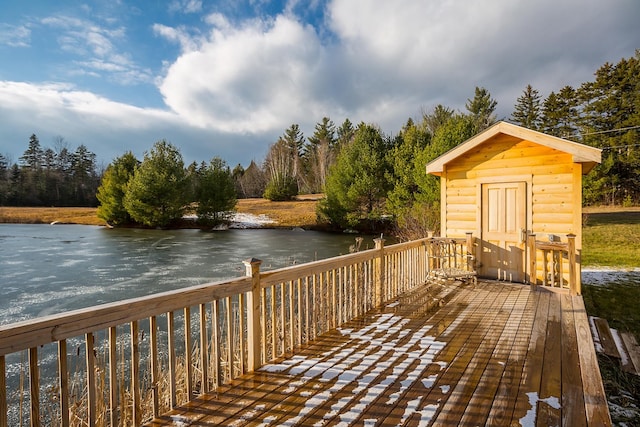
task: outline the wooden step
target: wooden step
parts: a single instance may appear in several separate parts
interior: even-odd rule
[[[636,375],[640,375],[640,347],[632,334],[627,332],[619,332],[615,329],[610,328],[606,319],[595,317],[589,317],[589,321],[596,351],[620,360],[621,366],[624,371]]]

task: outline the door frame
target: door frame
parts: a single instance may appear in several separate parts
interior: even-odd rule
[[[475,235],[482,240],[482,219],[483,193],[482,189],[484,184],[511,183],[525,183],[525,226],[527,234],[531,232],[533,223],[532,219],[533,211],[533,193],[532,189],[533,183],[533,175],[529,174],[524,174],[520,175],[515,175],[495,176],[478,178],[476,188],[476,200],[478,201],[476,209],[476,226]],[[524,246],[524,282],[528,283],[530,279],[530,258],[531,254],[529,253],[528,246],[525,241]],[[478,253],[481,254],[480,247]]]

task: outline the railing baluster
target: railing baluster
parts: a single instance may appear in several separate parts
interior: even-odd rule
[[[188,401],[192,400],[194,395],[193,390],[193,380],[192,348],[191,325],[191,310],[188,306],[184,308],[184,362],[185,374],[184,372],[187,398]]]
[[[286,350],[286,339],[285,312],[285,284],[286,283],[282,282],[278,285],[280,292],[279,320],[279,327],[280,327],[278,335],[280,344],[281,351],[276,355],[280,356],[284,354]]]
[[[310,289],[309,282],[309,278],[308,274],[305,278],[305,283],[304,287],[305,293],[305,341],[308,342],[310,341],[310,318],[311,314],[309,289]]]
[[[336,305],[336,270],[331,268],[331,307],[331,312],[332,322],[331,327],[335,329],[338,325],[338,321],[337,317],[338,308]]]
[[[156,316],[152,316],[149,318],[150,340],[150,365],[151,377],[152,409],[153,416],[157,418],[160,414],[159,401],[160,398],[159,393],[159,378],[158,373],[159,369],[158,360],[158,343],[157,320]],[[112,422],[112,426],[118,425]]]
[[[216,390],[217,390],[223,381],[221,374],[221,363],[220,340],[220,326],[219,322],[220,310],[220,300],[216,299],[212,305],[212,356],[214,359],[214,368],[215,372],[214,374]]]
[[[277,325],[276,302],[276,286],[272,285],[270,288],[270,307],[271,329],[271,355],[270,360],[276,359],[277,355],[277,343],[276,339],[277,335]]]
[[[175,316],[173,311],[169,311],[167,315],[168,358],[169,382],[169,388],[170,410],[174,409],[177,405],[176,375],[175,330]]]
[[[70,422],[69,417],[69,398],[68,379],[67,356],[67,344],[65,339],[58,341],[58,376],[59,396],[61,416],[61,427],[68,427]],[[6,410],[4,411],[0,411],[4,413]]]
[[[295,346],[294,331],[295,324],[294,319],[294,281],[288,281],[288,301],[289,305],[288,309],[289,313],[289,347],[292,352]]]
[[[225,310],[226,324],[226,342],[227,364],[227,371],[226,382],[230,382],[233,377],[233,364],[234,360],[233,353],[233,345],[234,333],[232,313],[232,302],[231,297],[225,297],[225,304],[226,312]]]
[[[200,351],[201,379],[200,395],[209,391],[208,366],[208,345],[206,312],[206,304],[203,303],[199,305],[200,327]]]
[[[142,417],[141,411],[140,368],[139,328],[139,324],[137,320],[130,323],[131,367],[131,385],[132,411],[133,409],[132,418],[135,424],[136,425],[140,425]]]
[[[260,304],[261,308],[260,313],[261,344],[262,349],[261,352],[261,357],[259,361],[259,365],[266,363],[268,359],[267,354],[267,350],[268,346],[267,343],[267,307],[266,303],[267,289],[265,288],[261,288],[259,293],[260,295]]]
[[[95,367],[94,340],[94,334],[90,332],[86,334],[85,342],[86,346],[85,350],[86,356],[86,370],[87,392],[87,413],[89,426],[94,426],[96,421],[96,390]]]
[[[239,371],[238,375],[241,375],[245,373],[245,350],[244,352],[245,344],[244,322],[245,300],[245,295],[241,292],[238,296],[238,308],[237,312],[238,320],[238,330],[237,335],[239,355]]]
[[[302,324],[303,308],[302,310],[303,305],[302,292],[302,278],[298,278],[296,281],[297,293],[297,346],[301,346],[303,342],[302,339]]]
[[[6,364],[4,355],[0,355],[0,413],[0,427],[8,427],[8,408],[7,404],[6,369]]]
[[[38,351],[36,346],[29,349],[29,367],[30,389],[30,417],[31,427],[40,426],[39,390],[39,379],[38,356]]]

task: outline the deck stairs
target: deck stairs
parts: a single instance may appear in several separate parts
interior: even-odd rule
[[[610,328],[606,319],[590,316],[589,321],[594,342],[595,347],[597,352],[619,360],[622,368],[626,372],[640,376],[640,348],[633,334]]]

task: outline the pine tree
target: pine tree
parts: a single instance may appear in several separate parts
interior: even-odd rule
[[[129,181],[132,177],[138,165],[138,161],[130,151],[115,159],[107,168],[104,174],[96,196],[100,203],[97,210],[97,215],[108,223],[114,225],[123,225],[131,223],[132,219],[124,206],[124,198],[127,186]]]
[[[205,165],[198,169],[196,181],[195,200],[197,204],[196,212],[198,217],[198,222],[207,225],[217,225],[228,221],[237,203],[237,198],[235,184],[230,169],[221,158],[215,157],[210,161],[209,165]]]
[[[43,150],[42,149],[39,140],[35,134],[32,134],[29,140],[29,144],[27,149],[24,153],[20,158],[23,167],[30,169],[34,171],[39,169],[42,163]]]
[[[124,200],[124,206],[134,221],[138,222],[151,227],[166,227],[181,219],[186,209],[189,183],[185,169],[182,156],[177,148],[164,140],[155,143],[150,152],[145,154],[144,159],[127,185]]]
[[[343,228],[347,227],[371,229],[375,227],[382,218],[385,198],[389,185],[387,174],[389,170],[386,153],[389,148],[379,130],[372,126],[361,123],[356,130],[352,142],[346,144],[342,149],[327,179],[326,190],[326,197],[320,202],[318,210],[319,216],[334,225]]]
[[[513,122],[521,126],[534,130],[539,130],[541,123],[541,98],[538,91],[532,88],[533,87],[529,84],[518,99],[514,107],[514,111],[511,116]]]
[[[484,87],[475,87],[475,94],[473,100],[467,99],[466,108],[474,119],[476,133],[480,132],[494,124],[496,121],[496,117],[494,113],[498,102],[491,98],[490,94]]]

